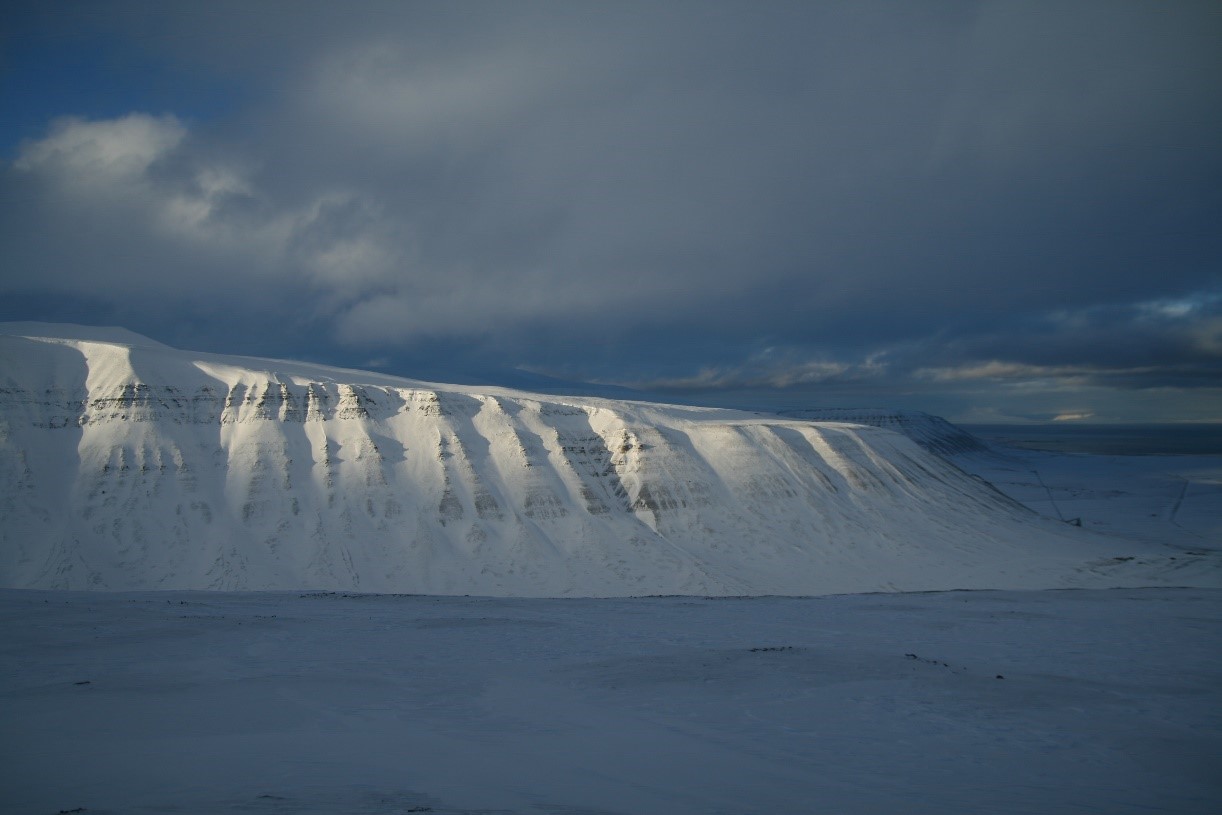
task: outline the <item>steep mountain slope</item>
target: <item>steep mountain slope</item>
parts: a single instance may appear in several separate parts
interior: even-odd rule
[[[802,594],[879,590],[1144,584],[1195,579],[1191,558],[1173,564],[1155,550],[1106,540],[1042,519],[896,433],[870,427],[823,424],[736,412],[449,386],[290,362],[198,354],[75,328],[67,339],[27,325],[0,339],[0,583],[13,587],[285,589],[314,588],[487,595]]]

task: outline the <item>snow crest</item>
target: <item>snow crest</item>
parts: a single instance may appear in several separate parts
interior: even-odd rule
[[[909,437],[926,449],[943,456],[952,456],[989,451],[989,447],[985,442],[942,418],[918,411],[904,411],[876,409],[816,408],[799,410],[785,411],[782,415],[811,421],[851,423],[891,429]]]

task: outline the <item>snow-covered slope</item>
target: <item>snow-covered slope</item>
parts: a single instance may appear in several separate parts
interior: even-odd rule
[[[781,414],[790,417],[822,422],[840,422],[886,428],[907,436],[925,448],[940,455],[951,456],[987,451],[990,447],[986,443],[959,427],[939,417],[917,411],[873,409],[817,408],[786,411]]]
[[[877,428],[812,422],[746,413],[441,385],[299,363],[190,353],[108,332],[29,330],[0,338],[0,585],[13,587],[287,589],[310,587],[380,591],[494,595],[807,594],[857,591],[1210,582],[1189,558],[1170,559],[1138,543],[1121,544],[1043,519],[898,434]]]

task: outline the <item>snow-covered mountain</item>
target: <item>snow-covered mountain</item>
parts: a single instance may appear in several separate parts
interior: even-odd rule
[[[573,397],[550,397],[503,389],[448,386],[317,365],[183,352],[120,330],[10,324],[0,340],[0,585],[12,587],[284,589],[313,588],[484,595],[808,594],[862,591],[1185,583],[1196,579],[1191,559],[1096,536],[1039,517],[901,435],[879,428],[730,411]]]

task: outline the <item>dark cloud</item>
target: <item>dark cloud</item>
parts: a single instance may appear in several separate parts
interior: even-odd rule
[[[808,394],[890,387],[925,393],[973,381],[1012,401],[1007,382],[1129,389],[1169,383],[1188,391],[1215,380],[1221,243],[1222,186],[1222,15],[1213,3],[878,3],[764,4],[374,3],[114,3],[29,8],[12,23],[26,41],[98,44],[166,66],[165,81],[193,88],[234,88],[234,103],[140,108],[153,95],[131,86],[132,108],[101,115],[85,104],[16,147],[0,181],[0,285],[22,303],[47,302],[51,292],[133,316],[129,327],[222,350],[312,354],[351,364],[377,356],[389,365],[524,366],[576,378],[641,382],[694,393],[769,388]],[[100,66],[115,98],[135,80]],[[1202,302],[1178,314],[1157,305],[1196,297]]]

